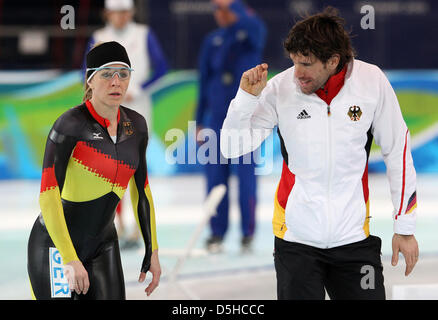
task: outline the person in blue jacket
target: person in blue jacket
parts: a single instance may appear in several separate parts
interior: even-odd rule
[[[220,130],[227,113],[230,102],[234,97],[238,89],[241,75],[247,69],[255,66],[261,62],[266,36],[266,28],[262,20],[249,8],[239,0],[213,0],[214,10],[214,16],[219,28],[207,35],[202,44],[199,60],[199,95],[196,113],[197,133],[205,127],[214,130],[218,139],[217,143],[218,157],[216,163],[207,163],[205,166],[207,182],[207,193],[216,185],[223,184],[228,185],[228,179],[232,170],[239,178],[239,202],[241,214],[242,242],[242,250],[250,250],[255,229],[256,191],[256,178],[254,173],[255,165],[251,156],[251,163],[244,165],[243,158],[239,158],[239,164],[231,164],[221,156],[219,147]],[[211,234],[206,243],[209,252],[219,252],[223,249],[222,244],[228,226],[229,206],[228,190],[217,209],[217,214],[210,219]]]

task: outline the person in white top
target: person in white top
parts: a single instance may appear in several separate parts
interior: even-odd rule
[[[132,73],[131,84],[124,102],[124,105],[138,112],[146,118],[150,133],[152,124],[151,111],[151,100],[148,87],[168,72],[168,64],[159,42],[155,34],[148,25],[136,23],[133,19],[135,13],[135,9],[133,0],[105,0],[105,6],[104,15],[107,23],[104,27],[95,31],[89,40],[86,52],[90,50],[94,44],[101,42],[116,41],[120,43],[126,48],[130,55],[134,72]]]
[[[328,8],[323,12],[307,17],[297,23],[290,31],[284,45],[294,65],[267,81],[268,64],[264,63],[243,73],[238,93],[231,103],[221,131],[221,153],[228,158],[236,157],[256,149],[277,126],[284,161],[282,174],[275,197],[273,227],[275,238],[275,265],[277,276],[277,293],[279,299],[324,299],[326,290],[331,299],[385,299],[381,257],[381,239],[369,234],[369,220],[368,159],[373,137],[380,147],[386,165],[394,209],[394,228],[392,265],[397,264],[400,251],[406,260],[406,277],[413,269],[419,257],[418,245],[414,235],[416,222],[416,175],[410,150],[410,136],[393,89],[384,74],[377,66],[355,59],[349,36],[344,29],[344,21],[334,8]]]
[[[86,53],[96,44],[101,42],[116,41],[124,46],[129,54],[133,71],[131,77],[130,84],[124,100],[123,105],[140,113],[146,120],[148,127],[149,134],[153,139],[152,102],[149,90],[150,86],[167,73],[168,69],[168,64],[159,42],[155,34],[148,25],[141,24],[134,22],[135,9],[133,0],[105,0],[104,16],[107,23],[104,27],[95,31],[89,40]],[[121,245],[122,249],[127,248],[133,248],[139,245],[139,232],[134,228],[134,233],[125,237],[126,234],[121,237],[124,240]],[[122,200],[117,208],[118,225],[120,234],[124,234],[126,229],[122,213],[124,201]]]

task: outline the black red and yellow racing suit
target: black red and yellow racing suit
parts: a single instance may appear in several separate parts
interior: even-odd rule
[[[148,142],[148,134],[146,121],[141,115],[130,109],[120,106],[118,113],[117,139],[114,143],[107,130],[110,122],[97,114],[90,101],[70,109],[60,116],[53,126],[48,137],[44,157],[40,196],[39,200],[41,213],[35,222],[28,242],[28,270],[33,297],[37,299],[51,299],[49,260],[49,247],[58,249],[64,264],[74,260],[80,260],[88,272],[90,283],[89,291],[85,296],[73,294],[73,298],[104,299],[125,299],[125,290],[117,234],[114,223],[115,209],[126,190],[129,183],[135,217],[145,242],[145,255],[140,271],[145,272],[149,269],[152,251],[157,247],[154,207],[148,181],[145,155]]]

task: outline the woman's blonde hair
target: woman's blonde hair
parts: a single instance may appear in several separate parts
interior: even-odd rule
[[[84,102],[91,99],[92,97],[92,90],[87,81],[87,73],[86,71],[85,76],[84,91],[83,102]],[[102,44],[104,42],[99,42],[95,44],[94,44],[90,51],[95,48]]]

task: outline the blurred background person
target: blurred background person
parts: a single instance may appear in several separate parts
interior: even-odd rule
[[[207,35],[202,44],[199,59],[199,95],[196,113],[197,133],[205,127],[214,130],[218,140],[216,145],[219,146],[220,129],[227,113],[229,103],[233,99],[238,88],[241,74],[249,67],[257,65],[261,60],[265,43],[266,29],[264,23],[253,11],[238,0],[213,0],[214,12],[214,17],[219,28]],[[241,230],[242,234],[241,243],[243,252],[249,250],[254,236],[256,220],[255,214],[256,206],[256,178],[254,173],[255,165],[251,156],[251,163],[243,164],[243,158],[239,158],[239,164],[231,165],[223,158],[217,146],[218,155],[216,163],[209,163],[205,165],[205,172],[207,180],[207,194],[215,186],[221,184],[228,186],[228,181],[232,168],[239,180],[239,201],[241,217]],[[229,196],[228,191],[217,209],[217,214],[210,219],[211,234],[206,243],[207,249],[213,253],[222,251],[222,243],[228,227],[229,217]]]
[[[97,30],[93,33],[88,43],[87,52],[96,43],[110,41],[116,41],[122,44],[130,54],[133,68],[136,71],[132,74],[131,83],[122,104],[138,112],[146,119],[150,136],[153,136],[152,122],[152,101],[148,89],[154,82],[167,73],[168,69],[168,64],[157,37],[148,25],[136,23],[134,20],[135,8],[133,0],[105,0],[104,9],[104,16],[106,23],[105,27]],[[123,211],[122,207],[124,202],[121,200],[117,208],[118,226],[118,230],[122,238],[122,250],[139,246],[139,234],[137,228],[134,228],[132,234],[128,235],[122,213]]]

